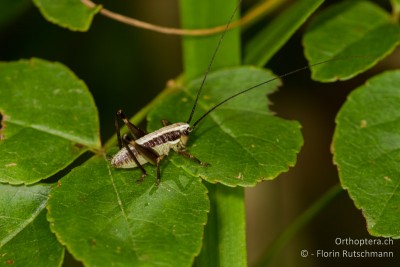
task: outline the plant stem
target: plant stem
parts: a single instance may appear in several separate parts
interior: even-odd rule
[[[209,216],[204,238],[203,247],[201,253],[196,261],[196,266],[247,266],[247,258],[245,234],[245,220],[244,191],[242,187],[230,188],[223,185],[206,184],[209,191],[209,195],[211,206],[211,211]]]
[[[256,267],[262,267],[267,266],[272,263],[273,259],[278,256],[281,251],[292,238],[308,223],[321,211],[335,198],[343,191],[339,183],[331,188],[321,197],[316,201],[305,211],[290,224],[273,242],[267,249],[263,255],[263,256],[255,266]]]
[[[195,263],[198,266],[246,266],[247,260],[246,256],[245,227],[244,194],[243,188],[231,188],[221,185],[207,184],[211,206],[208,223],[205,228],[203,246],[202,250]],[[182,28],[207,28],[218,25],[226,24],[236,7],[237,2],[230,0],[204,0],[200,1],[186,0],[180,0]],[[190,80],[204,74],[210,62],[212,56],[222,35],[215,35],[213,36],[200,37],[186,36],[183,39],[183,53],[185,76],[185,80]],[[211,70],[225,67],[236,66],[240,64],[240,50],[239,29],[233,29],[226,33],[213,63]]]
[[[398,0],[390,0],[392,7],[392,19],[395,21],[393,22],[397,22],[399,18],[400,10],[400,1]]]

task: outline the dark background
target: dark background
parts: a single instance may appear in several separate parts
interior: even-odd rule
[[[181,73],[180,37],[160,34],[130,27],[97,15],[90,29],[87,33],[72,32],[47,22],[33,5],[27,4],[14,19],[0,25],[0,61],[11,61],[35,57],[62,62],[87,84],[94,97],[99,110],[102,142],[108,140],[114,132],[113,120],[116,109],[122,108],[130,117],[157,95],[164,88],[167,81],[176,77]],[[283,87],[271,97],[274,104],[271,108],[281,117],[300,121],[305,142],[295,167],[273,181],[263,182],[254,188],[246,189],[247,227],[249,265],[254,264],[271,242],[300,214],[331,187],[339,182],[337,171],[332,162],[330,146],[335,125],[334,118],[350,91],[365,82],[368,77],[385,69],[399,67],[397,52],[389,58],[370,71],[350,81],[328,84],[312,82],[307,71],[285,78]],[[334,244],[335,238],[370,238],[361,211],[356,209],[346,192],[342,192],[340,196],[331,203],[294,238],[276,258],[275,266],[353,266],[357,264],[365,266],[400,266],[400,244],[395,241],[395,246],[381,247],[360,247],[345,246],[339,247]],[[176,1],[147,0],[143,1],[105,1],[102,2],[106,8],[129,16],[156,24],[173,27],[179,27],[179,16],[178,5]],[[308,64],[303,57],[301,42],[301,29],[279,52],[268,65],[276,74],[282,74]],[[342,249],[395,251],[395,259],[352,259],[318,258],[314,257],[302,258],[299,252],[304,249],[314,252],[318,249],[341,251]],[[244,34],[245,42],[267,19]],[[66,266],[72,265],[73,260],[68,256]],[[253,1],[247,1],[245,5],[250,6]]]

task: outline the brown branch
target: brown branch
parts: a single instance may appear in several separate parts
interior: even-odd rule
[[[132,18],[113,12],[102,7],[99,12],[100,14],[112,19],[131,26],[149,30],[165,34],[178,35],[193,36],[210,35],[224,31],[227,25],[223,25],[211,28],[201,29],[187,29],[171,28],[157,25],[149,23]],[[279,0],[267,0],[267,1],[255,8],[249,12],[239,20],[231,23],[229,29],[249,24],[259,16],[268,10],[270,10],[278,4]],[[89,0],[81,0],[81,2],[91,9],[97,6],[96,4]]]

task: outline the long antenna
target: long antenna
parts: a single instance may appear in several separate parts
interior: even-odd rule
[[[226,26],[223,32],[215,49],[209,64],[206,71],[199,89],[193,106],[188,120],[187,123],[189,124],[191,121],[195,111],[198,101],[199,98],[205,82],[207,78],[209,72],[214,61],[216,55],[227,31],[236,13],[239,8],[242,1],[243,0],[239,0],[237,5]]]
[[[196,127],[198,123],[204,119],[207,115],[225,103],[234,98],[238,96],[263,85],[271,82],[277,80],[304,70],[309,69],[314,66],[322,64],[333,61],[347,59],[349,58],[333,58],[331,59],[312,64],[292,71],[282,75],[280,75],[276,77],[266,81],[262,82],[244,90],[237,93],[227,98],[221,102],[217,104],[206,112],[197,120],[194,123],[191,127],[191,131],[192,130]]]

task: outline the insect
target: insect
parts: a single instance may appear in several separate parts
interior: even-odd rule
[[[273,78],[253,86],[237,93],[229,97],[217,104],[207,111],[191,125],[192,119],[204,84],[220,45],[239,6],[241,1],[239,2],[218,42],[211,59],[200,86],[187,122],[179,122],[171,124],[167,120],[162,120],[163,127],[151,133],[147,133],[130,122],[122,110],[118,110],[115,117],[115,124],[119,148],[120,149],[111,159],[111,165],[116,168],[134,168],[138,167],[142,173],[141,177],[136,181],[139,183],[143,181],[147,173],[143,166],[144,164],[149,163],[156,165],[157,170],[156,183],[158,185],[161,179],[160,168],[160,163],[169,153],[171,149],[183,156],[192,160],[200,165],[205,167],[210,165],[197,158],[186,150],[186,146],[190,134],[202,120],[206,118],[210,113],[225,103],[238,96],[265,84],[284,77],[309,68],[313,66],[339,59],[331,59],[310,65]],[[119,120],[123,120],[131,135],[125,134],[121,137]]]

